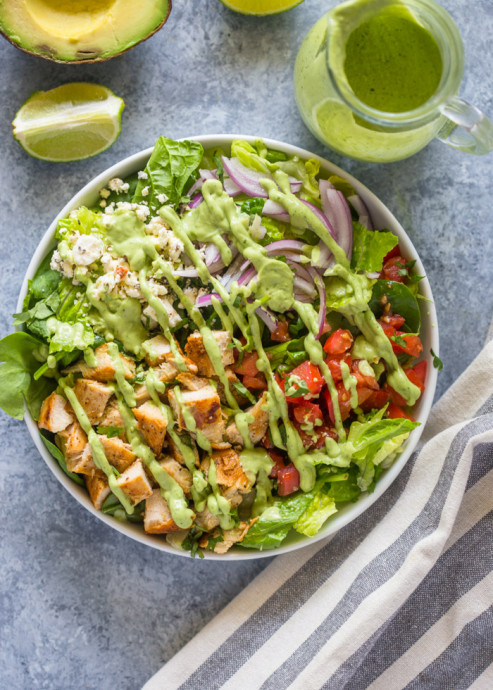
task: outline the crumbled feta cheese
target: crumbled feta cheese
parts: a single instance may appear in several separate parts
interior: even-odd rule
[[[147,205],[143,204],[138,204],[127,202],[117,202],[116,207],[120,209],[128,211],[134,211],[136,215],[141,221],[145,222],[146,218],[150,215],[150,210]]]
[[[112,291],[115,287],[119,281],[117,274],[111,273],[107,273],[97,279],[92,291],[93,296],[97,299],[101,299],[103,295],[108,293]]]
[[[74,272],[74,265],[70,259],[63,259],[57,249],[53,253],[50,264],[50,269],[57,271],[62,274],[66,278],[73,278]]]
[[[141,319],[144,326],[151,329],[157,327],[158,321],[156,313],[154,309],[149,305],[143,309],[142,313],[142,317]]]
[[[196,300],[198,296],[198,288],[194,287],[186,287],[184,290],[184,294],[195,304]]]
[[[173,327],[177,325],[181,320],[180,316],[173,306],[170,297],[162,297],[161,301],[167,312],[170,326]]]
[[[145,180],[149,179],[148,178],[148,174],[144,171],[139,171],[137,175],[138,179]]]
[[[154,296],[160,297],[167,294],[168,292],[167,288],[161,283],[157,281],[153,278],[150,278],[148,282],[151,291]]]
[[[104,199],[102,200],[101,200],[99,204],[101,208],[105,208],[107,204],[107,203]]]
[[[121,282],[121,288],[124,293],[129,297],[134,298],[141,300],[143,299],[143,295],[140,289],[140,282],[137,273],[133,271],[128,271],[124,277]]]
[[[168,196],[165,194],[159,194],[158,196],[157,194],[157,199],[160,204],[165,204],[168,199]]]
[[[129,183],[125,183],[122,179],[118,178],[114,178],[108,182],[108,186],[110,190],[114,191],[118,194],[128,192],[129,188]]]
[[[73,255],[75,264],[79,266],[87,266],[93,263],[99,259],[103,253],[104,247],[103,243],[101,239],[92,235],[81,235],[77,240],[73,248]]]
[[[110,195],[110,191],[106,188],[102,188],[99,193],[100,197],[104,200],[108,198]]]
[[[141,193],[143,197],[147,197],[149,194],[149,186],[147,186],[142,189]]]

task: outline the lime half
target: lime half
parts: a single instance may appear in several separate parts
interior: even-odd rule
[[[118,138],[121,127],[121,115],[125,102],[106,87],[96,84],[81,82],[74,82],[46,91],[39,91],[32,94],[18,111],[12,124],[14,137],[30,156],[53,162],[65,162],[85,159],[98,154],[110,147]]]
[[[304,0],[220,0],[224,5],[230,9],[239,13],[249,15],[263,16],[267,15],[280,13],[289,10],[302,2]]]

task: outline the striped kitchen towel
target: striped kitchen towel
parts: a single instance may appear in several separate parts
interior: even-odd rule
[[[145,685],[145,690],[212,690],[218,688],[236,690],[327,689],[340,690],[422,688],[441,690],[468,688],[493,690],[493,342],[489,343],[469,368],[435,406],[423,434],[422,443],[392,486],[362,515],[328,539],[276,559],[262,573]]]

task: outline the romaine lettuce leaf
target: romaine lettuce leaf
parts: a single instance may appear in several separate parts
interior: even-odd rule
[[[76,483],[81,486],[85,486],[84,480],[77,474],[69,471],[67,467],[65,459],[62,453],[58,447],[54,444],[42,433],[40,435],[43,442],[48,451],[52,456],[58,463],[65,474]]]
[[[337,511],[334,498],[320,489],[315,495],[305,511],[298,519],[293,526],[296,531],[309,537],[313,537],[318,532],[329,517]]]
[[[275,499],[273,503],[263,511],[258,520],[251,528],[244,539],[239,545],[246,548],[252,548],[261,550],[278,547],[283,542],[293,525],[305,511],[314,497],[313,492],[299,493],[293,496]]]
[[[353,252],[351,262],[351,268],[359,273],[363,271],[372,272],[381,271],[384,257],[398,244],[398,238],[390,232],[384,231],[369,231],[357,221],[353,221]]]
[[[138,181],[132,201],[136,203],[146,202],[150,207],[158,207],[163,205],[157,197],[164,194],[168,203],[176,207],[180,204],[185,187],[191,176],[198,167],[202,159],[204,149],[200,143],[192,141],[175,141],[161,136],[157,141],[150,158],[145,168],[147,179]],[[148,193],[145,197],[142,191],[148,187]]]
[[[17,419],[24,419],[24,399],[34,419],[38,419],[42,401],[56,388],[56,382],[51,379],[43,378],[36,382],[33,377],[34,373],[47,356],[47,349],[43,342],[25,332],[17,332],[7,336],[0,341],[0,361],[4,363],[0,365],[0,407],[8,414]]]

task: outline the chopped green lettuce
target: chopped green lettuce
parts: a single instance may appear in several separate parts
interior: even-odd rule
[[[262,512],[258,520],[251,528],[244,539],[239,545],[246,548],[252,548],[261,550],[275,548],[281,545],[292,527],[305,511],[315,495],[310,493],[298,493],[289,497],[275,499],[273,503]]]
[[[306,536],[311,537],[318,533],[328,518],[332,515],[337,512],[334,498],[320,489],[315,495],[305,511],[298,519],[293,526],[296,531]]]
[[[0,373],[0,406],[8,415],[21,420],[24,416],[24,399],[33,418],[37,421],[42,402],[56,387],[55,381],[44,377],[38,381],[34,379],[34,374],[48,355],[47,348],[43,342],[26,332],[17,332],[7,336],[0,341]]]
[[[159,199],[161,195],[166,198],[167,202],[177,207],[181,202],[187,183],[201,162],[203,154],[203,147],[199,142],[191,141],[174,141],[165,137],[159,137],[150,158],[145,168],[146,179],[138,181],[132,201],[136,203],[144,202],[155,208],[163,205]],[[144,196],[143,192],[144,188],[148,188],[148,194]]]
[[[388,253],[398,244],[398,239],[393,233],[386,231],[370,231],[357,221],[353,221],[353,252],[351,262],[351,268],[358,272],[364,271],[371,272],[382,271],[383,260]]]

